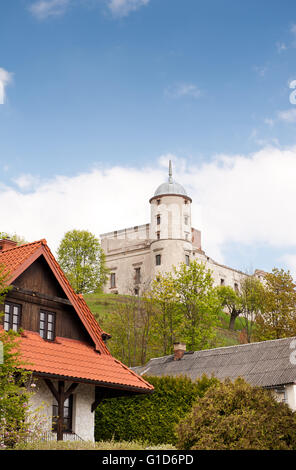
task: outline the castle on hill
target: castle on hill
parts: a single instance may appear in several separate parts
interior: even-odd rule
[[[217,263],[204,252],[201,245],[201,232],[192,226],[191,215],[191,208],[192,200],[182,185],[172,179],[172,165],[170,160],[168,181],[159,186],[149,201],[151,209],[150,223],[135,226],[101,234],[101,244],[106,256],[106,265],[110,271],[110,280],[105,286],[105,293],[131,294],[139,295],[149,288],[149,283],[159,275],[172,270],[172,266],[177,266],[182,262],[188,264],[194,260],[205,263],[207,268],[211,270],[215,285],[229,285],[235,289],[239,289],[240,282],[247,274],[227,266]]]

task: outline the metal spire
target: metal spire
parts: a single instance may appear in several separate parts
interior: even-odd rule
[[[172,174],[172,163],[170,159],[169,161],[169,180],[168,178],[169,183],[173,183]]]

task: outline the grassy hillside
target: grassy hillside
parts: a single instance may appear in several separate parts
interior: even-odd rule
[[[104,320],[111,315],[118,304],[127,302],[129,296],[126,296],[114,294],[88,294],[84,296],[86,302],[99,323],[104,329]],[[228,330],[229,321],[229,317],[227,314],[223,313],[220,318],[221,322],[221,327],[217,329],[217,339],[216,346],[229,346],[239,344],[239,336],[240,332],[243,328],[243,320],[237,317],[234,331]]]

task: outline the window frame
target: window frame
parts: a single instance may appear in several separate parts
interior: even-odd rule
[[[155,257],[155,260],[156,266],[160,266],[161,264],[161,254],[157,254]]]
[[[156,224],[159,225],[161,224],[161,216],[159,213],[156,217]]]
[[[190,256],[187,254],[185,254],[185,262],[186,266],[189,266],[190,264]]]
[[[74,400],[73,398],[73,394],[72,394],[65,400],[64,404],[64,411],[63,430],[64,433],[73,433],[73,404]],[[55,398],[54,399],[52,406],[52,426],[53,432],[57,432],[58,409],[58,404]],[[65,416],[65,409],[70,410],[70,413],[68,410],[68,416]],[[65,405],[65,404],[68,400],[69,405]]]
[[[52,311],[49,311],[41,309],[39,312],[39,333],[42,339],[46,340],[47,341],[54,341],[56,336],[56,313]],[[48,315],[52,315],[53,321],[49,322],[48,319]],[[49,332],[51,332],[53,336],[52,338],[49,338],[48,335]],[[41,328],[41,322],[44,322],[44,328]],[[49,324],[52,325],[52,329],[49,329],[48,326]],[[42,313],[45,317],[43,320],[41,317]],[[42,337],[41,333],[41,330],[44,332]]]
[[[18,331],[21,325],[22,305],[23,304],[18,304],[14,302],[9,301],[5,301],[4,304],[4,311],[3,326],[5,331],[13,330],[14,331]],[[14,323],[14,318],[15,314],[14,312],[14,308],[18,308],[17,319],[17,323]],[[10,311],[6,313],[6,306],[8,306]],[[5,319],[6,314],[7,315],[9,316],[9,320],[5,320]],[[9,328],[7,329],[4,324],[8,324]],[[14,325],[17,325],[16,329],[13,328]]]

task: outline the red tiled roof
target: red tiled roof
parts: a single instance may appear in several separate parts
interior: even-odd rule
[[[64,291],[95,344],[95,349],[81,341],[58,337],[55,342],[48,342],[42,339],[38,333],[27,331],[21,339],[21,350],[23,360],[31,363],[29,369],[33,371],[104,382],[112,384],[120,384],[129,387],[137,387],[146,391],[153,390],[153,387],[132,371],[111,356],[102,338],[103,331],[93,316],[82,295],[76,294],[50,250],[45,239],[0,251],[0,265],[5,265],[5,270],[9,275],[9,285],[36,260],[39,256],[43,255],[60,285]]]
[[[68,377],[73,380],[77,379],[86,382],[95,382],[107,387],[111,385],[133,388],[145,391],[153,390],[153,387],[141,377],[110,355],[100,354],[93,349],[89,344],[73,339],[58,337],[53,342],[44,340],[40,337],[39,333],[25,330],[17,340],[20,345],[21,357],[25,364],[20,367],[41,374],[47,374]]]

